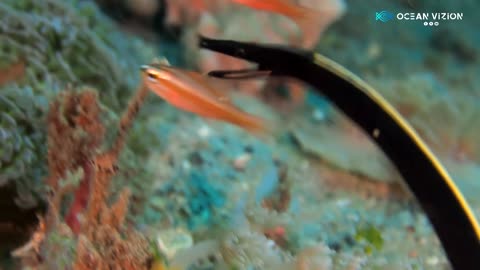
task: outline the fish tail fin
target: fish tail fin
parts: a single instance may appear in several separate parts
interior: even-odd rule
[[[190,3],[192,3],[193,8],[197,10],[197,11],[201,11],[202,12],[207,10],[207,7],[205,2],[203,1],[205,0],[194,0]]]
[[[300,16],[295,20],[302,32],[304,41],[303,43],[304,47],[308,48],[312,48],[315,46],[323,32],[334,22],[340,17],[344,14],[346,8],[345,4],[343,0],[328,0],[321,6],[317,6],[314,8],[300,7],[303,11],[301,16]]]
[[[344,14],[346,10],[346,5],[344,0],[324,0],[322,3],[313,7],[302,6],[298,5],[297,8],[296,14],[302,14],[296,17],[309,21],[314,23],[323,22],[326,24],[334,23],[333,22]]]

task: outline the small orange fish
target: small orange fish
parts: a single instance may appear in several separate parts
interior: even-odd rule
[[[187,71],[161,64],[159,65],[148,65],[142,67],[143,75],[143,79],[147,87],[156,94],[171,104],[178,108],[198,115],[204,117],[231,123],[255,134],[260,135],[270,133],[271,129],[263,119],[247,113],[239,109],[230,101],[228,97],[209,85],[207,78],[200,74],[192,71]]]
[[[298,42],[309,48],[315,45],[317,41],[319,33],[322,32],[330,20],[337,16],[336,13],[341,13],[344,8],[343,1],[326,2],[314,9],[297,4],[292,0],[229,0],[232,2],[246,6],[253,9],[280,14],[290,19],[297,24],[303,35],[303,40]],[[195,4],[191,3],[201,12],[208,11],[208,6],[205,2],[205,0],[192,0]]]
[[[308,8],[292,3],[292,0],[229,0],[231,1],[255,9],[280,14],[290,18],[294,21],[301,26],[305,26],[308,20],[318,16],[318,13],[315,12]],[[207,5],[204,0],[192,0],[192,6],[202,11],[207,11]]]
[[[282,14],[288,17],[297,18],[305,17],[309,10],[307,8],[291,3],[291,0],[231,0],[231,1],[250,7],[254,9],[277,13]]]
[[[189,0],[192,2],[190,2],[193,8],[199,11],[203,11],[207,10],[207,6],[205,2],[203,1],[205,0]]]
[[[300,28],[303,31],[312,27],[312,23],[319,15],[319,13],[311,9],[295,4],[290,0],[230,0],[232,1],[249,7],[255,9],[275,13],[280,14],[289,18],[295,22]]]

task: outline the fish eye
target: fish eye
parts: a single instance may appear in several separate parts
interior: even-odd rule
[[[148,74],[147,72],[148,79],[154,82],[157,82],[158,78],[157,77],[154,73],[149,72]]]

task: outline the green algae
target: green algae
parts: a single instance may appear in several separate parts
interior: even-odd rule
[[[381,233],[378,228],[372,225],[368,225],[364,226],[358,227],[355,235],[355,239],[358,241],[366,241],[366,245],[364,249],[367,254],[372,254],[373,250],[374,249],[378,250],[382,248],[384,243],[384,240]]]

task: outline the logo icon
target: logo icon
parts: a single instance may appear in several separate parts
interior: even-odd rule
[[[383,10],[385,11],[377,12],[376,13],[376,21],[380,21],[385,22],[389,21],[394,18],[394,14],[390,12]]]

